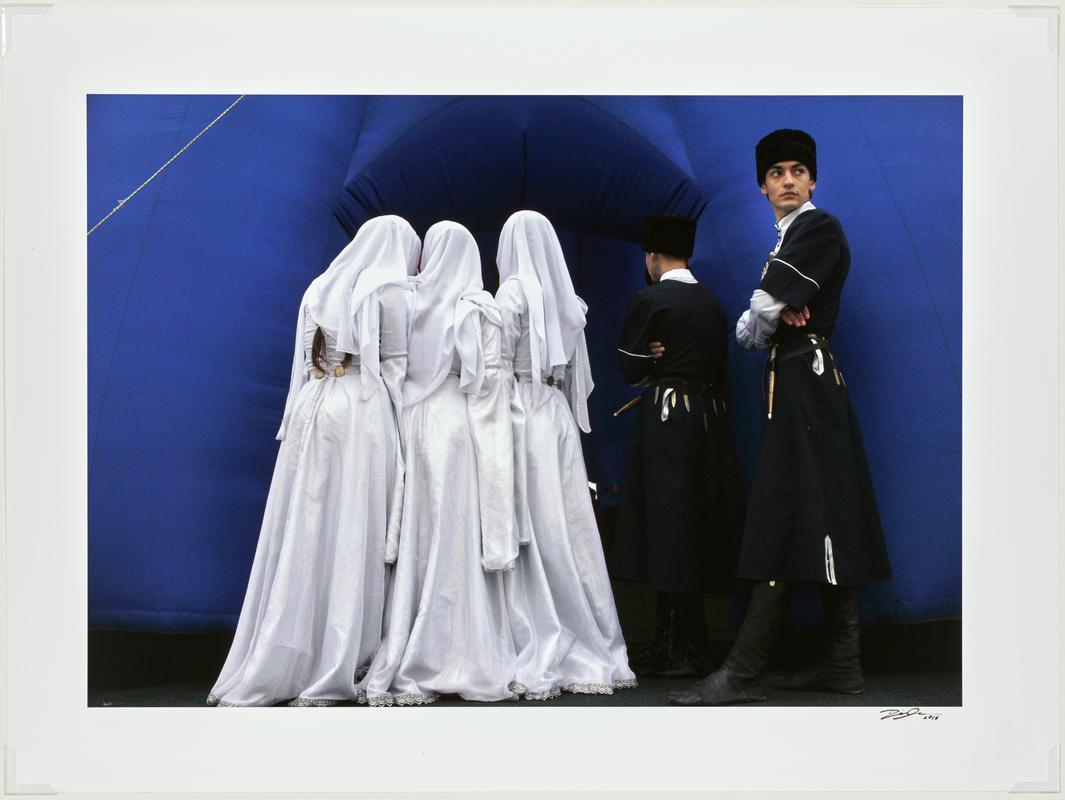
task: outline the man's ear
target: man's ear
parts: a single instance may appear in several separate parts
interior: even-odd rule
[[[761,183],[760,190],[763,195],[767,195],[768,193],[767,188],[765,183]]]

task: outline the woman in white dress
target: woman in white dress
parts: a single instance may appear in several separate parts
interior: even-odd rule
[[[380,644],[385,590],[387,549],[395,549],[402,475],[396,417],[405,372],[409,269],[419,258],[420,241],[407,221],[388,215],[368,220],[325,272],[311,283],[300,304],[289,393],[278,437],[281,441],[247,590],[232,647],[207,703],[226,706],[269,705],[288,700],[294,705],[328,705],[357,699],[355,679],[358,668],[366,665]]]
[[[456,694],[467,700],[492,701],[512,698],[515,656],[506,615],[502,572],[513,568],[519,549],[515,526],[512,433],[500,367],[500,315],[490,294],[483,292],[478,249],[472,235],[460,224],[444,221],[432,226],[425,236],[420,273],[410,280],[413,296],[401,425],[405,456],[405,486],[398,554],[388,604],[385,639],[359,688],[370,705],[406,705],[433,702],[440,694]]]
[[[504,369],[522,409],[514,415],[517,443],[524,442],[525,465],[515,469],[519,477],[524,470],[526,483],[516,494],[527,504],[531,529],[528,560],[523,553],[526,597],[511,599],[511,606],[541,607],[539,593],[549,591],[562,628],[555,667],[551,670],[559,686],[570,692],[611,694],[615,689],[636,686],[635,676],[629,665],[590,496],[578,428],[589,433],[587,398],[593,387],[584,333],[586,304],[576,295],[556,233],[546,217],[530,210],[513,213],[501,232],[497,258],[501,284],[495,297],[502,313]],[[550,643],[554,640],[549,625],[539,638]]]

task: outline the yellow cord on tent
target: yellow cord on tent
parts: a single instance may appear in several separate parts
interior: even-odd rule
[[[208,130],[220,120],[242,100],[247,95],[240,95],[237,99],[203,129],[130,194],[119,202],[109,213],[88,231],[86,235],[90,235],[113,215],[126,203],[155,178],[183,153]]]

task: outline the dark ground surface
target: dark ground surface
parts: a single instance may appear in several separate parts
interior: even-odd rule
[[[88,706],[201,707],[223,663],[232,637],[232,633],[167,634],[121,631],[90,631]],[[865,694],[849,696],[826,693],[769,690],[766,706],[849,706],[891,708],[960,706],[962,702],[961,653],[961,623],[956,620],[903,625],[878,625],[864,628],[862,642],[866,684]],[[434,706],[544,707],[591,706],[665,706],[667,691],[688,685],[689,680],[641,679],[639,687],[605,695],[564,695],[553,700],[487,704],[442,697]],[[654,595],[641,585],[615,584],[617,607],[628,640],[637,642],[652,637],[654,626]],[[800,628],[790,623],[775,651],[772,668],[781,669],[802,665],[817,651],[817,628]],[[727,600],[707,598],[707,612],[711,636],[723,658],[735,633],[733,604]]]

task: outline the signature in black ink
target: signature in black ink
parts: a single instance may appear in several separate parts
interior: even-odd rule
[[[940,715],[937,713],[928,713],[920,711],[918,707],[912,707],[908,709],[885,709],[881,711],[881,720],[891,720],[895,721],[912,717],[922,718],[928,720],[938,720]]]

